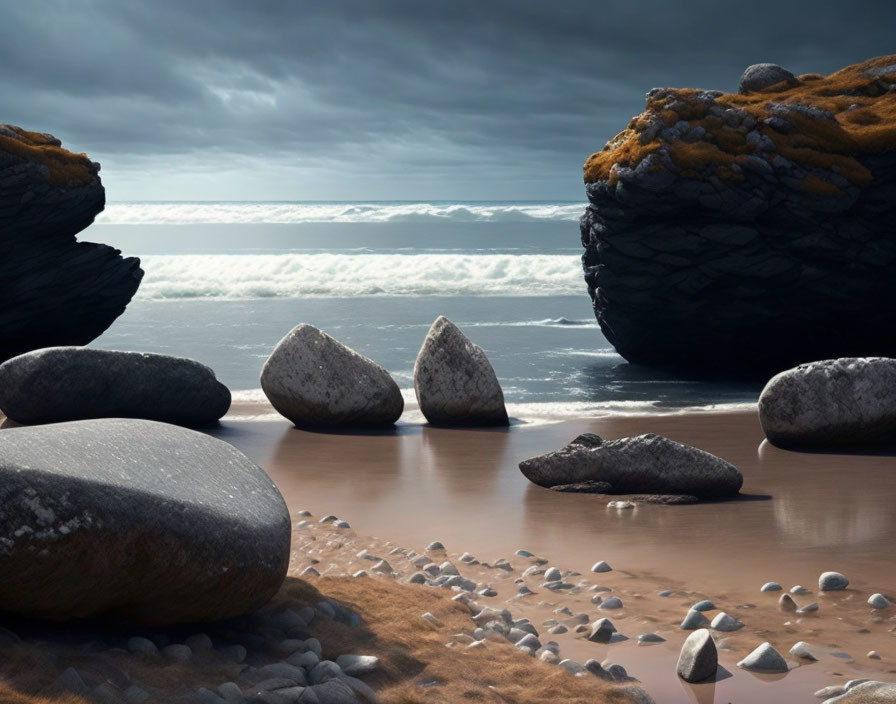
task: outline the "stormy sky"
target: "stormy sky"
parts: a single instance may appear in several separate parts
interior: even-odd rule
[[[667,85],[735,90],[743,67],[763,60],[779,63],[796,73],[829,72],[876,55],[895,53],[896,2],[844,2],[642,1],[417,0],[97,0],[0,1],[0,121],[60,136],[68,147],[101,162],[108,200],[491,199],[580,199],[582,162],[642,110],[647,89]]]

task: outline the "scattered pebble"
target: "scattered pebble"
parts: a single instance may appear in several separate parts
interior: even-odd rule
[[[444,545],[439,541],[432,541],[426,548],[427,551],[444,551],[445,549]]]
[[[604,573],[612,571],[612,567],[605,561],[601,560],[596,563],[592,566],[591,571],[595,573]]]
[[[305,509],[303,509],[296,512],[296,515],[304,517],[311,517],[313,513]]]
[[[350,528],[350,524],[346,521],[342,520],[338,520],[332,523],[335,528],[346,529]]]
[[[721,612],[716,615],[711,624],[712,629],[723,632],[732,632],[738,630],[743,627],[743,623],[723,612]]]
[[[816,661],[819,659],[811,652],[809,644],[804,641],[799,641],[790,648],[789,653],[795,657],[806,660]]]
[[[635,503],[628,501],[611,501],[607,503],[607,508],[612,509],[619,509],[623,510],[628,509],[633,509],[637,506]]]
[[[613,635],[617,630],[610,620],[606,618],[602,618],[597,620],[591,625],[589,634],[587,638],[590,642],[608,643],[611,639]]]
[[[622,600],[617,597],[609,597],[601,602],[598,607],[599,609],[608,610],[612,610],[619,609],[623,608],[623,604]]]
[[[648,633],[644,634],[638,634],[637,639],[638,643],[643,644],[651,644],[664,642],[667,640],[659,635],[655,633]]]
[[[789,669],[787,663],[778,651],[769,642],[764,642],[753,651],[745,658],[738,663],[739,667],[751,671],[769,673],[786,673]]]
[[[716,647],[709,629],[699,629],[689,635],[683,645],[676,668],[678,675],[683,679],[689,682],[698,682],[706,680],[715,675],[718,667],[718,656]]]
[[[320,519],[318,523],[323,524],[331,523],[338,520],[337,516],[330,514]]]
[[[796,610],[796,614],[803,614],[808,613],[815,612],[819,610],[819,606],[817,602],[814,602],[807,605],[801,607]]]
[[[158,654],[158,649],[154,643],[148,639],[143,637],[136,636],[128,639],[127,644],[127,649],[133,653],[140,653],[148,655],[154,655]]]
[[[830,572],[825,572],[820,575],[818,583],[820,591],[833,591],[846,589],[850,583],[848,578],[839,572]]]
[[[320,577],[320,572],[312,565],[307,566],[300,574],[300,576],[307,577],[311,576],[316,577]]]
[[[779,598],[778,605],[781,610],[790,612],[794,612],[798,609],[798,605],[796,603],[790,595],[785,593]]]
[[[795,585],[790,589],[790,593],[796,595],[807,595],[812,593],[810,590],[800,585]]]
[[[867,657],[867,658],[875,660],[881,660],[881,656],[875,651],[873,650],[868,652]]]
[[[515,554],[520,557],[529,558],[534,557],[534,554],[524,549],[518,549]]]
[[[422,614],[422,618],[437,627],[442,627],[442,622],[430,612],[426,612]]]
[[[879,610],[885,609],[891,606],[891,602],[882,594],[876,593],[869,598],[867,603],[874,609]]]
[[[560,570],[556,567],[550,567],[545,571],[544,576],[545,581],[550,582],[554,582],[562,580],[562,574]]]
[[[371,655],[344,654],[337,656],[335,661],[341,670],[348,675],[355,676],[371,672],[375,670],[379,667],[379,658]]]
[[[759,591],[764,592],[781,591],[783,588],[779,583],[773,582],[768,582],[763,584]]]
[[[681,630],[694,630],[709,625],[709,621],[703,613],[692,609],[691,608],[679,626]]]
[[[715,606],[712,601],[706,600],[701,600],[696,603],[690,607],[691,609],[702,612],[706,611],[715,610]]]

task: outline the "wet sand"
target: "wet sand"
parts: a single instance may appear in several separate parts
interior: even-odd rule
[[[571,636],[558,638],[563,656],[581,660],[610,658],[643,682],[658,703],[733,701],[814,701],[814,690],[855,677],[896,680],[896,644],[892,609],[875,613],[864,603],[872,592],[896,593],[896,565],[891,557],[896,528],[896,458],[890,456],[793,453],[764,444],[755,411],[606,418],[513,426],[505,430],[457,430],[407,423],[390,433],[318,433],[294,430],[286,420],[270,418],[263,406],[237,403],[214,434],[239,447],[269,472],[282,491],[292,512],[305,507],[320,516],[330,512],[349,521],[355,535],[371,536],[419,551],[432,540],[441,540],[454,560],[465,550],[486,561],[511,557],[522,547],[591,582],[610,587],[627,605],[621,612],[600,612],[588,602],[591,592],[562,596],[530,584],[538,594],[511,601],[514,610],[540,624],[555,604],[610,617],[631,640],[603,647]],[[558,447],[585,430],[612,438],[652,431],[703,448],[733,462],[745,474],[742,500],[685,506],[640,505],[634,510],[609,510],[597,496],[557,493],[528,484],[516,466],[520,460]],[[690,603],[705,597],[747,625],[729,637],[719,660],[733,676],[711,685],[686,686],[674,675],[674,663],[685,634],[676,628]],[[735,664],[765,639],[785,653],[798,640],[808,641],[821,660],[776,678],[751,675]],[[758,592],[765,581],[809,587],[813,594],[795,597],[800,605],[818,601],[818,614],[799,617],[777,611],[778,594]],[[817,576],[828,569],[843,572],[852,580],[849,591],[817,594]],[[652,630],[669,639],[662,645],[639,648],[633,636]],[[615,568],[605,576],[590,573],[590,565],[603,558]],[[358,568],[336,560],[327,574]],[[500,587],[497,602],[507,600],[517,585]],[[679,591],[669,598],[656,595],[665,588]],[[873,649],[881,660],[865,657]]]

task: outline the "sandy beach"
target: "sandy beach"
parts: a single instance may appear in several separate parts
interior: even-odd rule
[[[892,593],[896,568],[889,559],[894,528],[891,505],[896,486],[896,458],[880,455],[819,454],[782,451],[765,443],[755,409],[587,419],[559,422],[518,422],[505,430],[463,430],[431,427],[409,421],[383,434],[317,433],[292,429],[287,421],[272,419],[262,403],[237,403],[214,434],[236,445],[268,471],[283,493],[290,510],[308,509],[317,517],[332,513],[351,523],[352,549],[321,559],[301,549],[308,537],[298,528],[292,570],[296,574],[316,559],[323,576],[350,574],[371,564],[354,555],[373,539],[419,552],[434,539],[443,542],[454,563],[467,550],[480,560],[513,559],[516,577],[530,562],[513,554],[523,548],[587,582],[577,593],[557,594],[539,588],[538,578],[526,581],[535,593],[519,599],[514,580],[481,567],[463,575],[493,585],[499,596],[483,600],[529,617],[536,625],[554,616],[553,609],[567,605],[572,611],[609,616],[629,640],[604,647],[587,641],[572,632],[557,637],[562,656],[580,660],[609,658],[640,680],[657,702],[759,701],[813,701],[814,690],[860,676],[887,680],[896,669],[892,614],[874,612],[865,602],[872,592]],[[640,505],[630,510],[607,509],[605,500],[594,495],[557,493],[528,484],[516,468],[521,459],[559,447],[586,430],[610,439],[652,431],[700,447],[732,462],[745,474],[742,495],[738,500],[683,506]],[[689,605],[705,597],[746,625],[725,639],[719,661],[733,675],[714,684],[686,685],[675,674],[674,664],[686,633],[677,628]],[[808,641],[820,662],[797,667],[784,677],[753,676],[735,664],[765,639],[784,653],[798,640]],[[800,606],[817,601],[820,610],[800,616],[777,609],[778,593],[759,593],[761,584],[776,580],[787,589],[800,584],[812,593],[793,596]],[[599,612],[590,602],[592,585],[609,587],[625,604],[618,612]],[[827,569],[842,572],[852,580],[849,590],[819,594],[817,577]],[[668,640],[654,647],[637,646],[637,634],[654,631]],[[390,561],[399,581],[417,570],[405,561]],[[588,571],[597,560],[606,560],[614,571],[597,575]]]

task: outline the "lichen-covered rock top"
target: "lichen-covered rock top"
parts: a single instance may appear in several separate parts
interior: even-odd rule
[[[584,164],[588,206],[581,222],[585,278],[603,333],[629,361],[658,366],[720,372],[773,372],[814,359],[851,356],[896,356],[896,284],[889,272],[896,258],[893,218],[896,213],[896,54],[848,67],[826,77],[811,73],[796,77],[778,66],[783,80],[767,86],[771,68],[749,67],[742,84],[743,93],[657,87],[648,93],[646,110]]]
[[[32,166],[34,174],[54,185],[62,187],[76,187],[88,184],[96,179],[100,169],[100,164],[91,161],[84,153],[76,154],[62,148],[60,140],[49,134],[28,131],[16,126],[0,123],[0,168],[15,162]]]

